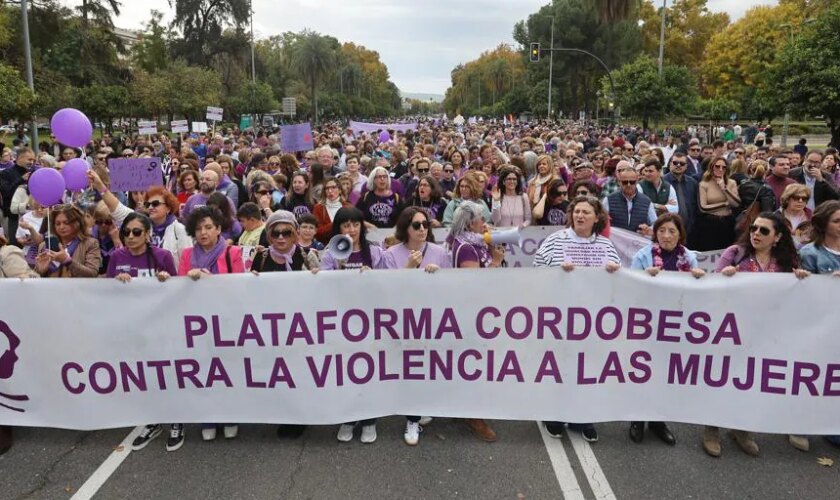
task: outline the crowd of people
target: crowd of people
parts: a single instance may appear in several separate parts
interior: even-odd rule
[[[725,249],[716,270],[729,277],[739,272],[789,272],[804,280],[811,274],[840,274],[840,160],[837,149],[786,149],[761,133],[751,138],[728,126],[723,138],[707,144],[688,130],[662,138],[647,130],[571,122],[479,123],[462,126],[435,119],[406,132],[356,133],[337,124],[326,124],[313,132],[314,150],[284,153],[278,136],[258,130],[221,130],[210,134],[102,137],[80,150],[45,141],[36,152],[22,144],[2,150],[0,185],[3,231],[0,237],[0,277],[157,279],[185,276],[197,280],[228,273],[387,269],[504,268],[505,248],[486,241],[488,227],[558,226],[541,245],[534,259],[535,267],[560,267],[569,273],[579,267],[600,267],[615,273],[622,264],[608,234],[615,227],[648,236],[652,242],[634,256],[631,267],[655,276],[662,272],[686,272],[701,280],[695,251]],[[42,207],[27,189],[31,173],[40,168],[61,169],[66,161],[81,157],[90,162],[87,190],[66,193],[62,204]],[[110,190],[109,159],[157,157],[163,166],[160,183],[143,191],[117,192]],[[646,427],[666,444],[675,445],[677,439],[665,422],[631,422],[628,434],[634,443],[643,440]],[[350,442],[358,426],[363,444],[376,441],[376,419],[340,424],[336,439]],[[549,435],[560,438],[566,429],[580,432],[588,442],[599,440],[593,423],[544,422]],[[220,427],[228,440],[238,434],[238,424],[205,423],[201,432],[203,440],[214,440]],[[407,416],[404,440],[415,446],[428,417]],[[704,450],[713,457],[722,454],[718,428],[706,427],[702,438]],[[485,419],[464,421],[479,439],[495,442],[497,435]],[[746,454],[759,455],[759,446],[747,431],[733,430],[734,441]],[[132,445],[140,450],[164,431],[162,424],[148,424]],[[184,424],[171,423],[166,448],[173,452],[185,443]],[[391,227],[395,233],[380,245],[368,240],[368,231]],[[279,425],[278,436],[295,438],[305,432],[305,426]],[[0,454],[12,446],[12,428],[0,425]],[[339,235],[348,246],[347,255],[324,250]],[[810,440],[799,435],[787,437],[794,447],[807,452]],[[446,240],[436,243],[433,228],[448,227]],[[254,254],[246,266],[245,249]],[[840,447],[840,437],[826,438]]]

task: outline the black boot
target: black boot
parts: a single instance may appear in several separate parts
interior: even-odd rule
[[[655,435],[662,441],[667,444],[673,446],[676,444],[676,439],[674,435],[667,426],[664,422],[650,422],[648,426],[651,432]]]
[[[284,439],[295,439],[300,437],[305,431],[307,427],[306,425],[284,424],[280,424],[277,429],[277,434],[279,438]]]
[[[629,435],[632,441],[636,443],[641,443],[644,438],[644,430],[645,422],[636,421],[631,423],[629,431]]]
[[[0,425],[0,455],[2,455],[6,452],[11,448],[13,442],[12,431],[12,427],[8,426],[4,426]]]

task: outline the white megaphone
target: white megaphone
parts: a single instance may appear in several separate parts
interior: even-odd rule
[[[496,245],[509,244],[522,247],[522,242],[521,229],[518,227],[508,229],[489,232],[485,232],[483,236],[485,242],[489,245]]]
[[[338,261],[347,260],[353,252],[353,243],[352,238],[346,235],[336,235],[329,240],[326,250],[332,257]]]

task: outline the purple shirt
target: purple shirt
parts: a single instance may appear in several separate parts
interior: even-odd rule
[[[329,252],[325,252],[321,261],[320,266],[320,270],[362,269],[363,265],[361,250],[352,253],[348,259],[343,264],[343,268],[334,258]],[[384,252],[380,246],[370,245],[370,251],[372,263],[371,269],[381,269],[385,268],[383,256]]]
[[[156,273],[163,271],[168,273],[172,276],[178,275],[172,254],[168,251],[160,248],[150,247],[152,254],[146,253],[139,256],[135,256],[130,252],[128,248],[123,247],[114,251],[110,257],[107,273],[107,277],[113,278],[120,274],[125,273],[133,277],[154,277]]]
[[[441,268],[451,268],[451,261],[446,251],[442,246],[432,243],[428,243],[422,251],[424,252],[423,258],[418,268],[424,268],[430,264],[434,264]],[[403,244],[401,243],[389,248],[384,254],[384,267],[388,269],[400,269],[405,268],[410,255],[410,250]]]

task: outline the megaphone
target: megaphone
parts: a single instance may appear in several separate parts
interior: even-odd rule
[[[340,261],[348,259],[352,253],[353,249],[353,243],[352,238],[346,235],[335,235],[328,243],[326,250],[332,257],[338,261]]]
[[[496,245],[509,244],[522,247],[522,240],[521,231],[519,227],[498,231],[486,232],[483,236],[485,242],[489,245]]]

